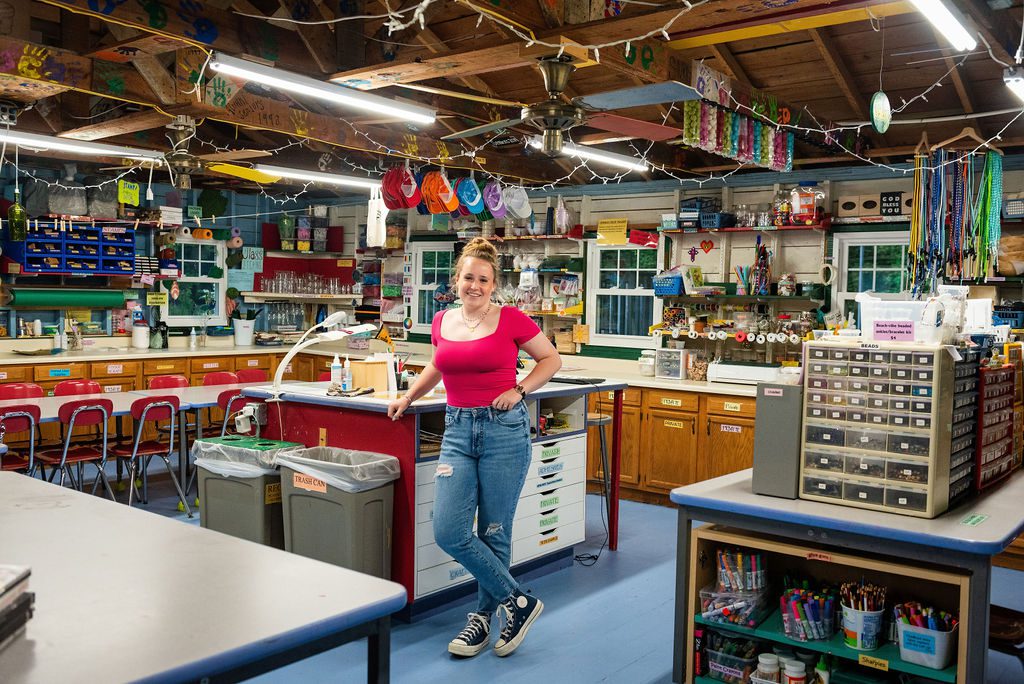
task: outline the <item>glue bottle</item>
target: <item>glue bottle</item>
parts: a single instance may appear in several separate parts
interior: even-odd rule
[[[197,349],[197,335],[194,327],[190,330],[189,341],[189,349],[193,350]]]
[[[331,383],[341,385],[344,372],[344,370],[338,355],[336,353],[330,366],[330,379]]]
[[[343,391],[350,391],[352,388],[352,382],[350,362],[348,355],[346,354],[342,371],[342,377],[341,382]]]

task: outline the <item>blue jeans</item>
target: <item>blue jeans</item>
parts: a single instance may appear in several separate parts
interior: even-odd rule
[[[508,411],[500,411],[491,407],[471,408],[447,407],[441,452],[435,477],[435,494],[433,524],[435,539],[439,547],[460,563],[477,579],[479,588],[478,612],[494,613],[499,603],[512,595],[519,585],[510,573],[512,524],[519,497],[532,459],[528,411],[522,401]],[[479,507],[478,533],[474,535],[472,527]]]

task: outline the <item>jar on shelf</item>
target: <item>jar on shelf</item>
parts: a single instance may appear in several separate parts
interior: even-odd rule
[[[796,279],[794,273],[783,273],[779,278],[777,292],[779,296],[796,296]]]
[[[643,350],[638,361],[640,375],[652,377],[655,375],[655,366],[656,352],[653,350]]]
[[[776,194],[772,204],[772,224],[777,227],[789,225],[792,208],[790,191],[780,190]]]
[[[802,181],[790,191],[791,221],[794,225],[813,225],[819,221],[822,210],[821,205],[824,199],[824,193],[818,189],[816,181]]]

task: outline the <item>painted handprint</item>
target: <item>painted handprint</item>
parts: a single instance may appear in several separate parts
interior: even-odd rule
[[[167,23],[167,11],[163,4],[158,0],[137,0],[144,11],[148,14],[149,20],[149,27],[157,29],[161,29],[165,27]]]
[[[203,15],[205,6],[198,0],[181,0],[177,14],[184,21],[192,25],[192,30],[186,30],[183,34],[187,37],[202,43],[211,44],[218,38],[219,31],[212,21]]]
[[[49,77],[49,72],[41,69],[50,53],[46,48],[39,46],[24,45],[23,53],[18,63],[17,70],[20,75],[26,78],[33,79],[41,79]]]
[[[290,115],[290,120],[296,135],[303,137],[307,136],[310,131],[309,119],[308,112],[292,109]]]

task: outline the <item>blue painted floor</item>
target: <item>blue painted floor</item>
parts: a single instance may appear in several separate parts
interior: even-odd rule
[[[517,653],[500,659],[488,650],[472,659],[455,659],[446,652],[447,643],[464,625],[467,612],[476,606],[470,598],[412,624],[395,623],[392,634],[392,681],[397,683],[470,682],[543,684],[601,682],[632,684],[663,684],[671,681],[675,559],[675,511],[670,508],[623,501],[621,508],[620,549],[614,553],[605,550],[593,567],[575,566],[525,581],[523,586],[545,602],[545,609]],[[365,642],[350,644],[252,680],[264,684],[291,682],[361,684],[365,681]],[[1024,584],[1022,574],[995,567],[993,574],[993,602],[1024,611]],[[990,651],[989,684],[1019,684],[1024,681],[1024,669],[1018,659]],[[577,547],[577,553],[597,552],[605,535],[597,496],[588,497],[588,543]],[[178,511],[169,482],[156,483],[149,510],[186,520]]]

